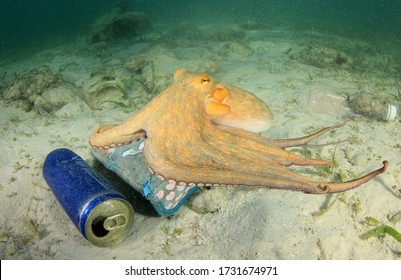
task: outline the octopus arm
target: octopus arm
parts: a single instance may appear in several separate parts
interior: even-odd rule
[[[305,145],[311,141],[332,130],[335,129],[343,127],[347,122],[344,122],[344,123],[333,125],[325,128],[313,134],[303,137],[291,139],[277,139],[273,140],[273,143],[278,146],[282,148],[292,147]]]
[[[137,141],[146,137],[145,125],[145,121],[143,119],[143,114],[136,114],[129,118],[121,124],[107,124],[102,126],[95,131],[91,136],[89,142],[92,147],[102,149],[108,149],[112,147],[128,144],[132,142]]]
[[[333,183],[314,179],[295,173],[280,165],[272,163],[264,168],[256,168],[256,164],[248,164],[244,166],[240,164],[234,166],[211,166],[207,165],[189,166],[170,164],[154,166],[151,160],[149,164],[156,174],[160,175],[166,180],[172,180],[176,182],[183,182],[187,184],[207,185],[215,187],[222,186],[246,186],[250,187],[287,190],[298,191],[311,194],[322,194],[342,192],[355,188],[386,171],[388,162],[384,161],[382,167],[356,179],[341,183]],[[264,169],[262,173],[260,169]]]

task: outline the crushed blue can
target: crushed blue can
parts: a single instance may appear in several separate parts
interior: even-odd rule
[[[133,223],[134,215],[133,207],[122,194],[113,189],[113,187],[84,161],[80,156],[68,149],[56,149],[47,155],[43,165],[43,175],[50,188],[65,211],[78,229],[84,237],[96,246],[105,247],[112,246],[122,241],[130,232]]]

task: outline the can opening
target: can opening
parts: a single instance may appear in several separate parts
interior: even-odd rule
[[[104,221],[108,218],[103,216],[99,216],[95,218],[92,223],[92,231],[96,237],[103,237],[107,235],[109,232],[104,226]]]
[[[85,236],[89,241],[97,246],[103,247],[112,246],[123,240],[127,235],[133,223],[133,217],[134,213],[131,205],[125,200],[117,198],[111,198],[101,202],[93,208],[85,221]]]

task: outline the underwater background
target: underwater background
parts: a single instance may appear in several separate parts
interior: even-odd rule
[[[205,0],[201,1],[185,0],[0,0],[0,259],[330,259],[401,259],[401,113],[401,0]],[[356,189],[329,195],[315,195],[247,186],[203,188],[192,196],[171,219],[159,216],[149,202],[96,160],[88,140],[97,128],[108,123],[120,123],[137,112],[172,84],[175,72],[181,68],[208,74],[217,81],[251,92],[270,108],[273,116],[272,127],[260,134],[265,138],[284,139],[299,138],[335,124],[344,124],[306,146],[290,148],[290,152],[299,156],[333,161],[333,167],[293,166],[287,167],[295,173],[327,182],[348,182],[381,167],[384,160],[389,162],[383,173]],[[79,232],[58,201],[43,176],[44,160],[53,150],[66,147],[81,156],[92,168],[106,176],[117,189],[122,189],[134,208],[134,223],[129,235],[121,245],[104,249],[94,246]],[[153,131],[160,133],[162,127],[178,137],[187,130],[169,126],[171,117],[163,125],[157,122]],[[170,102],[182,105],[180,98],[166,102],[158,112],[171,112]],[[251,168],[249,164],[241,163],[239,173]],[[187,94],[185,87],[176,93]],[[136,172],[127,172],[136,179]]]
[[[98,16],[117,6],[146,13],[154,24],[163,25],[168,25],[183,21],[191,21],[202,24],[209,23],[221,23],[240,22],[244,20],[251,20],[266,23],[273,27],[281,26],[301,31],[309,29],[345,36],[351,36],[368,40],[386,39],[400,43],[401,37],[401,0],[356,0],[352,1],[344,0],[284,0],[280,1],[270,0],[204,0],[200,2],[192,0],[115,1],[111,0],[89,0],[85,1],[69,0],[1,0],[0,5],[0,56],[14,55],[33,51],[48,45],[66,42],[86,32]]]

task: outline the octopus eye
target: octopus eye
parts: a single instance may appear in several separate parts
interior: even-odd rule
[[[201,77],[201,84],[208,84],[210,81],[209,77],[205,76],[203,77]]]

